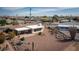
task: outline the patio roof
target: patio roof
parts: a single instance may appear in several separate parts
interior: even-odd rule
[[[31,29],[27,27],[24,27],[20,28],[15,28],[15,30],[20,31],[26,30],[30,30]]]

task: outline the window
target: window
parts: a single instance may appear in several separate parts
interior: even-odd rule
[[[33,30],[36,31],[34,32],[39,31],[43,28],[38,28]]]
[[[67,27],[59,27],[58,29],[62,31],[68,31],[70,29]]]
[[[79,33],[79,29],[77,29],[78,34]]]

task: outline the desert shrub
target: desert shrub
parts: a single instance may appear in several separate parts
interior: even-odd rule
[[[1,26],[7,25],[6,24],[6,20],[0,20],[0,22]]]
[[[38,35],[41,35],[43,33],[39,32]]]
[[[2,33],[0,33],[0,44],[4,43],[5,39],[5,35]]]
[[[76,32],[77,32],[77,28],[75,27],[70,27],[69,30],[71,36],[71,40],[75,40]]]
[[[26,39],[23,37],[19,40],[24,41]]]
[[[15,38],[14,37],[16,36],[15,32],[11,32],[7,33],[10,35],[8,35],[9,39]]]

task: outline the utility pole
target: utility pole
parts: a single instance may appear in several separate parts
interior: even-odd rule
[[[16,14],[16,19],[17,21],[18,14]]]
[[[29,19],[31,20],[31,7],[30,10],[30,15]]]

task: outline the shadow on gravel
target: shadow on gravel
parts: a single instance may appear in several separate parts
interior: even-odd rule
[[[75,39],[76,40],[70,40],[72,39],[66,40],[67,39],[63,40],[56,40],[59,42],[70,42],[74,41],[75,42],[79,42],[79,40]]]
[[[79,39],[77,40],[77,39],[73,41],[78,42],[79,42]]]
[[[67,40],[56,40],[59,42],[72,42],[74,40],[69,40],[71,39]]]

